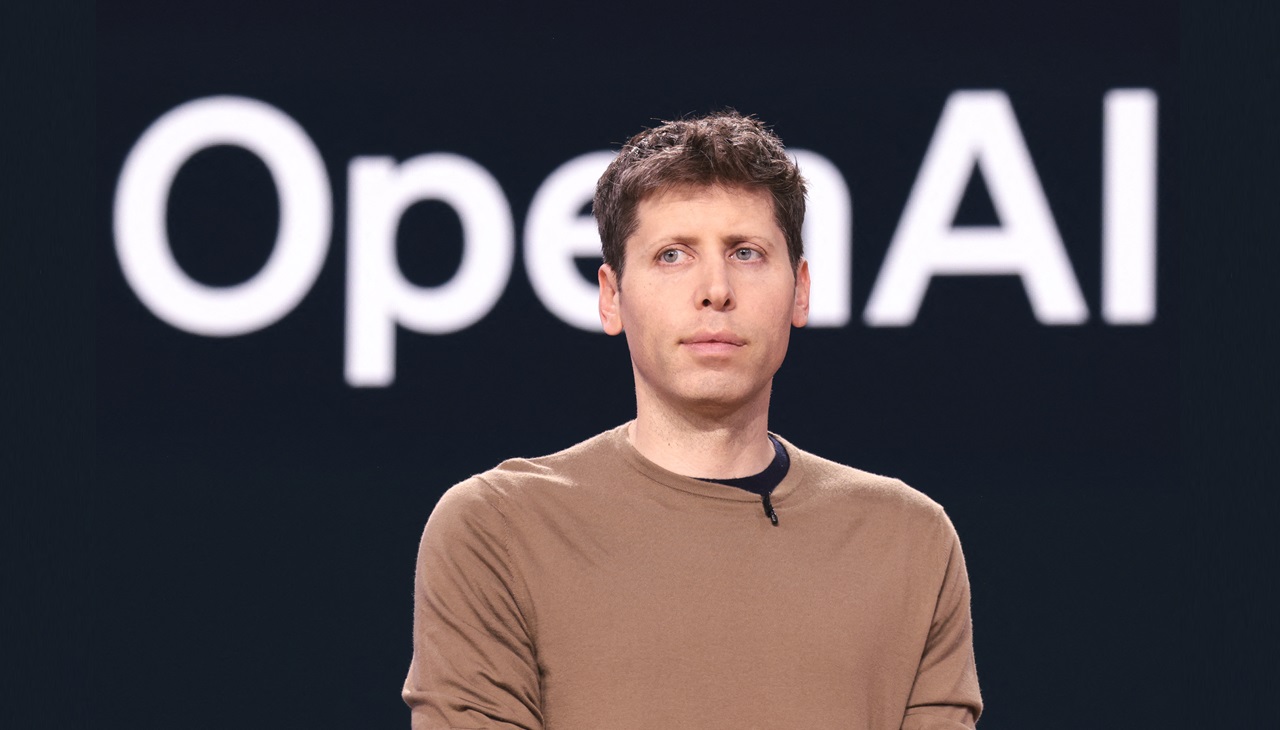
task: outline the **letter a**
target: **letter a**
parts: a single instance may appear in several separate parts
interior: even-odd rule
[[[1006,94],[1000,91],[958,91],[948,99],[863,316],[870,326],[904,326],[913,323],[933,275],[1020,275],[1036,319],[1045,325],[1080,324],[1089,314]],[[975,164],[981,169],[1001,226],[955,227],[952,222]]]

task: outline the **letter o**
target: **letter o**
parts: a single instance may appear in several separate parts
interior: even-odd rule
[[[162,320],[185,331],[208,336],[231,336],[252,332],[272,324],[291,312],[312,287],[327,254],[331,229],[331,191],[323,160],[308,135],[293,119],[271,105],[244,97],[220,96],[188,101],[160,117],[144,132],[125,159],[114,200],[115,249],[127,282],[147,308]],[[168,197],[176,174],[196,152],[215,145],[235,145],[258,155],[270,172],[279,197],[279,229],[272,251],[264,267],[247,281],[228,287],[207,286],[188,277],[173,256],[166,228]]]

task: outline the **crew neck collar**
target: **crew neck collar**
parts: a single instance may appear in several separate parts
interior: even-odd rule
[[[759,494],[739,488],[674,473],[654,463],[637,450],[628,437],[628,429],[632,422],[627,422],[609,432],[609,440],[626,462],[644,476],[664,486],[704,497],[734,501],[758,503],[761,498]],[[783,438],[770,432],[786,450],[791,463],[787,474],[771,493],[773,503],[781,503],[794,493],[803,480],[806,465],[801,452]]]

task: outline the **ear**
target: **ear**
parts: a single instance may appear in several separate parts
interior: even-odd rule
[[[620,289],[617,274],[608,264],[602,264],[598,271],[599,293],[599,313],[604,333],[611,335],[619,335],[623,330],[623,325],[620,308]]]
[[[807,260],[801,258],[796,270],[795,293],[792,318],[792,322],[795,327],[804,327],[808,320],[810,295],[810,277]]]

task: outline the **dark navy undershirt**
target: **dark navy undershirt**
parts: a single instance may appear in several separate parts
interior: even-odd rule
[[[739,488],[760,495],[768,494],[781,483],[789,469],[789,458],[784,447],[777,439],[769,435],[775,454],[770,464],[760,473],[747,477],[724,479],[704,479],[702,480]]]

